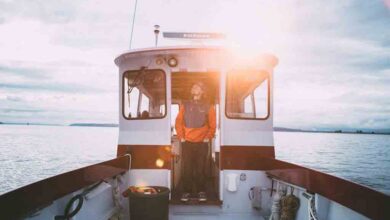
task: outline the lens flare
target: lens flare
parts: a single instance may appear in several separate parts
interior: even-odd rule
[[[157,167],[161,168],[162,167],[164,166],[164,161],[161,159],[157,159],[155,163]]]

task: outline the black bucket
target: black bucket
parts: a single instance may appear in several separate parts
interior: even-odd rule
[[[130,187],[135,190],[129,190],[128,195],[129,199],[130,219],[133,220],[169,220],[169,194],[170,190],[166,187],[154,186],[149,186],[147,187]]]

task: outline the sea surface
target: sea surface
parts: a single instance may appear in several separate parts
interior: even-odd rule
[[[68,171],[114,158],[116,154],[118,128],[86,127],[46,126],[0,125],[0,194],[4,193],[36,181]],[[347,134],[319,133],[275,132],[276,158],[315,169],[374,188],[390,195],[390,135]]]

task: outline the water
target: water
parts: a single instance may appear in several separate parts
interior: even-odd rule
[[[390,135],[352,134],[316,133],[303,133],[275,132],[276,158],[308,167],[355,182],[360,184],[365,185],[390,195]]]
[[[68,171],[78,168],[114,158],[116,156],[117,136],[117,128],[79,127],[41,126],[30,126],[0,125],[0,194],[36,181]]]
[[[0,194],[48,177],[88,165],[111,159],[116,156],[116,149],[118,132],[116,128],[41,126],[30,126],[0,125]],[[390,135],[382,135],[331,134],[317,133],[299,133],[275,132],[276,157],[280,159],[309,167],[369,186],[377,190],[390,194]]]

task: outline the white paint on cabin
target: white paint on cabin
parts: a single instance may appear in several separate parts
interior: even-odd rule
[[[230,174],[237,174],[238,178],[242,174],[246,174],[246,180],[244,181],[238,180],[238,187],[237,191],[233,192],[228,191],[225,183],[221,185],[223,185],[223,208],[224,212],[229,213],[251,213],[255,214],[259,212],[252,208],[252,202],[249,198],[248,194],[251,188],[255,186],[262,188],[271,189],[271,181],[266,175],[264,171],[259,171],[237,170],[224,170],[223,172],[224,180]],[[262,213],[266,215],[266,210],[270,209],[269,205],[271,200],[270,194],[270,190],[268,190],[263,192],[262,202],[263,208]]]
[[[273,137],[273,76],[273,67],[276,65],[277,59],[271,55],[263,55],[256,57],[252,60],[240,60],[228,50],[222,48],[212,47],[203,48],[201,47],[192,47],[188,48],[164,48],[137,50],[125,53],[117,57],[115,61],[119,68],[119,101],[120,105],[119,124],[120,131],[118,144],[125,145],[139,144],[148,145],[170,145],[171,141],[171,119],[177,116],[170,114],[171,104],[171,78],[172,72],[184,70],[189,72],[194,71],[216,71],[220,73],[220,94],[219,105],[220,131],[219,129],[220,136],[218,142],[222,145],[270,146],[274,146]],[[122,86],[123,73],[130,70],[138,70],[145,65],[149,69],[161,69],[166,73],[167,111],[167,117],[161,119],[139,120],[128,120],[123,117],[122,112],[122,97],[123,95]],[[270,77],[270,108],[269,117],[265,120],[244,120],[230,119],[225,116],[226,78],[228,73],[234,70],[239,70],[240,68],[264,71],[268,72]],[[165,63],[158,65],[155,61],[159,58],[163,58],[167,59],[174,56],[178,61],[178,66],[171,68]]]
[[[216,133],[216,138],[213,142],[213,152],[220,152],[220,146],[236,145],[247,146],[274,146],[273,137],[273,69],[277,62],[276,58],[271,55],[264,55],[257,57],[253,60],[245,60],[239,59],[229,51],[222,48],[210,47],[206,48],[200,47],[192,47],[188,48],[156,48],[127,52],[117,57],[115,61],[119,68],[119,101],[120,105],[119,124],[119,139],[118,144],[123,145],[171,145],[172,141],[171,126],[171,121],[177,116],[170,113],[172,102],[178,100],[172,100],[171,81],[172,73],[186,71],[190,74],[193,72],[219,72],[219,99],[217,102],[219,107],[217,116],[219,123]],[[124,118],[122,114],[123,108],[122,98],[123,94],[123,75],[126,71],[137,70],[143,67],[147,67],[147,69],[160,69],[164,71],[166,75],[167,114],[165,118],[159,119],[137,120],[128,120]],[[225,114],[226,82],[227,74],[232,71],[239,70],[241,68],[269,72],[270,88],[269,115],[267,119],[263,120],[240,120],[227,118]],[[158,185],[170,187],[167,182],[167,177],[171,175],[171,170],[152,170],[130,169],[130,185]],[[166,62],[157,65],[156,59],[168,59],[174,56],[178,61],[178,66],[172,68],[168,66]],[[234,197],[220,189],[220,199],[227,203]],[[243,184],[240,188],[240,192],[242,196],[247,197],[247,188],[255,182]],[[222,186],[224,175],[222,170],[220,173],[220,185]],[[245,203],[241,203],[242,207],[246,206],[246,210],[251,209],[251,206]],[[233,206],[227,210],[239,210],[241,208]],[[256,179],[256,175],[254,176],[248,175],[249,179]],[[228,173],[234,171],[225,171]]]

